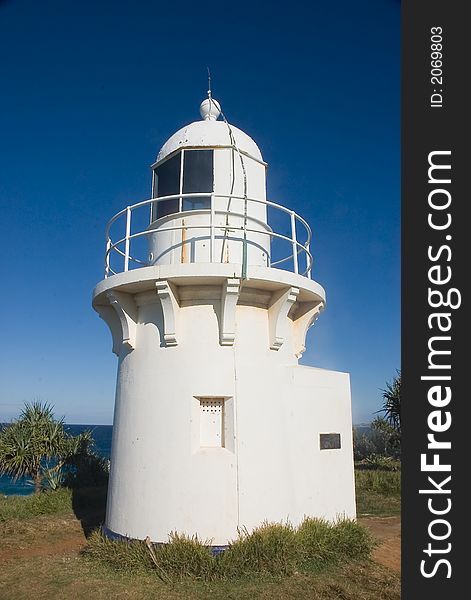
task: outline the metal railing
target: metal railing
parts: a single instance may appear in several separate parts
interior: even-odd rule
[[[293,211],[279,204],[267,200],[212,193],[185,193],[153,198],[128,206],[113,216],[106,226],[105,278],[120,272],[125,272],[133,268],[148,266],[154,263],[132,255],[132,242],[136,239],[171,231],[195,229],[207,229],[210,242],[209,254],[210,258],[209,262],[222,262],[215,259],[215,247],[216,231],[238,231],[245,237],[237,238],[240,243],[247,243],[245,239],[247,234],[254,233],[270,236],[270,251],[267,258],[269,267],[277,267],[282,264],[288,267],[286,270],[311,278],[313,259],[310,249],[312,234],[310,227],[304,219]],[[168,219],[184,218],[195,213],[209,214],[209,224],[186,224],[162,227],[155,229],[146,228],[140,231],[132,233],[132,215],[137,210],[170,200],[180,200],[180,208],[182,199],[187,198],[209,198],[211,207],[194,211],[183,211],[164,216]],[[285,235],[275,231],[268,223],[247,214],[247,206],[251,203],[265,204],[268,208],[286,213],[289,217],[290,235]],[[215,203],[216,198],[244,201],[244,213],[216,208]],[[240,226],[215,223],[216,215],[241,218],[243,222]],[[276,260],[271,261],[274,245],[286,244],[289,248],[289,253]],[[119,256],[123,268],[111,268],[111,256]],[[111,236],[119,226],[124,235],[115,242]],[[249,223],[257,223],[266,229],[251,228]],[[300,236],[297,232],[298,223],[301,229]]]

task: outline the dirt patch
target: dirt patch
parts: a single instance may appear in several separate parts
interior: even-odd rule
[[[41,517],[29,520],[19,521],[13,520],[7,523],[3,523],[0,532],[2,539],[2,548],[0,552],[0,565],[17,559],[33,557],[76,554],[86,545],[86,539],[79,521],[72,515],[66,515],[61,517]]]
[[[84,537],[68,536],[63,539],[54,543],[46,543],[42,545],[38,545],[19,548],[12,548],[0,551],[0,564],[9,563],[7,562],[21,558],[25,558],[60,555],[63,556],[78,553],[84,547],[86,542]]]
[[[374,561],[393,570],[399,574],[401,571],[401,524],[400,517],[363,517],[359,519],[360,523],[367,527],[378,541],[379,545],[374,551],[372,557]]]

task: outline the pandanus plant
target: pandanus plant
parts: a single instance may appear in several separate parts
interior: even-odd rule
[[[392,382],[387,382],[385,390],[382,390],[383,394],[383,406],[380,412],[384,413],[386,421],[391,425],[396,432],[401,433],[401,374],[398,370],[397,376],[393,378]]]
[[[18,419],[7,425],[0,432],[0,474],[7,474],[16,479],[23,477],[30,477],[36,493],[42,489],[44,481],[52,488],[58,487],[62,483],[64,465],[71,461],[79,453],[87,453],[92,443],[91,433],[87,431],[77,436],[72,436],[67,433],[63,420],[54,418],[53,408],[50,404],[39,401],[26,404]]]

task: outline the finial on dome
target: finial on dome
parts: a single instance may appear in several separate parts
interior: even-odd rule
[[[217,101],[212,98],[211,85],[211,76],[209,67],[207,67],[208,79],[208,98],[201,103],[200,107],[200,111],[201,117],[205,120],[217,120],[217,119],[221,113],[221,109],[220,105]]]
[[[200,106],[200,111],[201,117],[205,120],[217,120],[217,119],[221,113],[221,108],[219,102],[215,100],[210,96],[202,102]]]

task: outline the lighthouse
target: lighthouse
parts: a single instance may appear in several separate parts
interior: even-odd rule
[[[267,165],[254,139],[227,121],[218,102],[209,95],[200,106],[201,118],[174,133],[162,146],[152,167],[152,197],[123,207],[106,225],[105,274],[93,292],[93,307],[108,325],[118,363],[110,475],[104,531],[110,536],[166,542],[171,531],[193,535],[213,546],[224,546],[237,537],[238,528],[254,529],[264,521],[300,523],[305,516],[325,518],[355,517],[350,383],[348,374],[297,364],[305,349],[306,334],[326,305],[325,289],[314,280],[310,226],[303,217],[277,199],[266,198]]]

